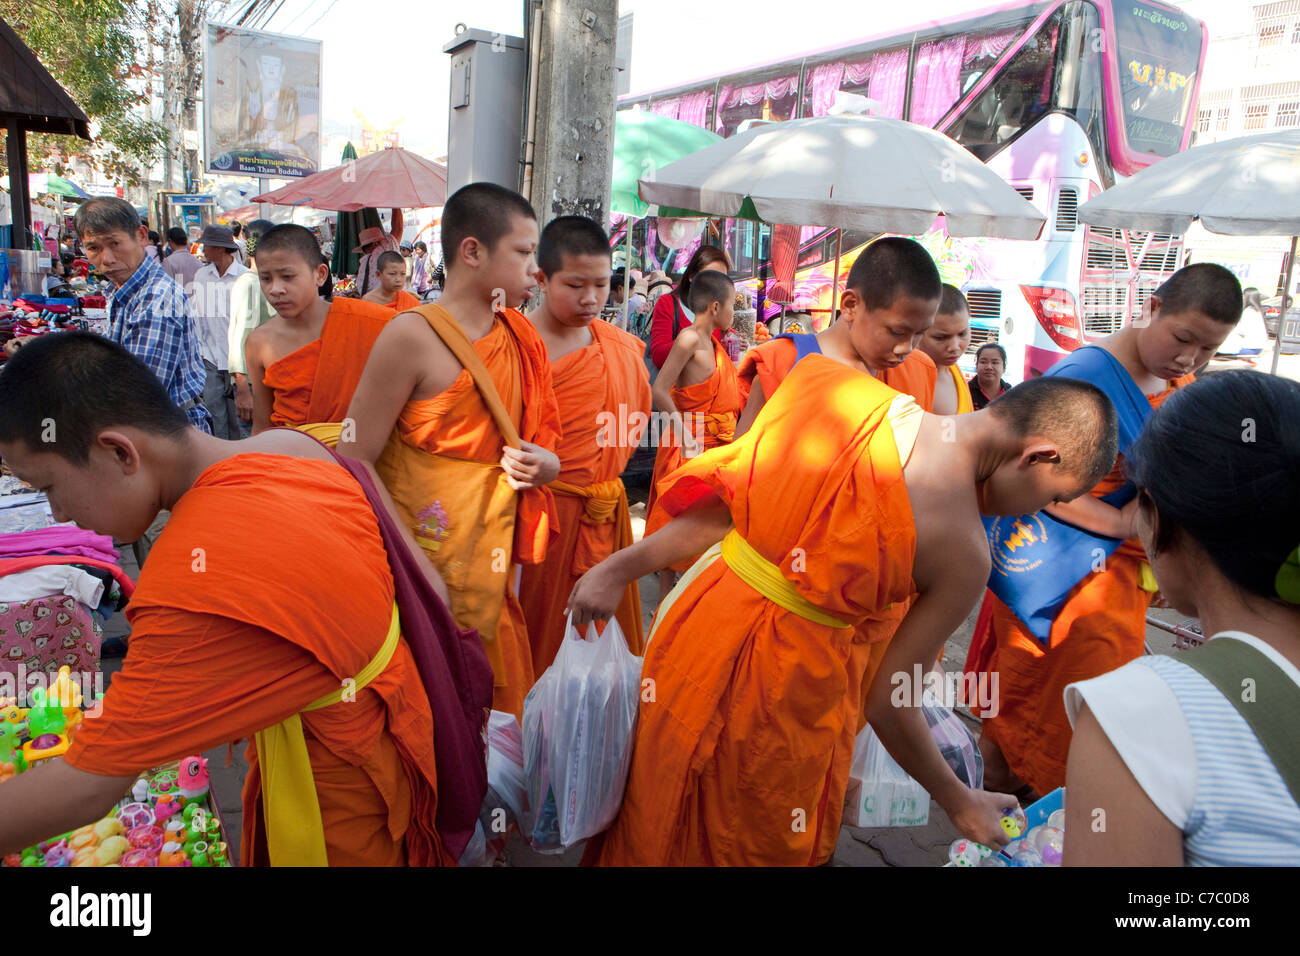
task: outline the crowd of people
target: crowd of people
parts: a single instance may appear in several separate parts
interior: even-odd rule
[[[868,723],[900,766],[935,798],[963,836],[993,848],[1007,843],[1006,809],[1068,784],[1066,864],[1300,863],[1300,819],[1293,759],[1277,752],[1278,726],[1300,693],[1300,384],[1249,370],[1195,376],[1235,332],[1246,300],[1235,276],[1212,263],[1182,268],[1150,296],[1142,321],[1068,355],[1046,375],[1010,388],[1001,346],[981,346],[970,382],[956,366],[970,344],[970,308],[918,242],[892,236],[870,243],[850,268],[834,322],[819,333],[780,334],[733,361],[723,346],[737,303],[726,252],[702,245],[679,278],[616,275],[604,227],[577,215],[539,226],[530,203],[510,189],[476,182],[446,200],[436,270],[423,243],[402,246],[402,219],[361,233],[356,296],[331,295],[334,277],[316,236],[298,225],[203,230],[201,263],[174,241],[166,259],[127,202],[96,198],[80,205],[75,226],[90,263],[113,284],[109,336],[66,332],[22,345],[0,371],[0,458],[48,498],[56,516],[126,541],[155,538],[130,608],[132,631],[124,668],[65,756],[0,784],[0,854],[75,826],[108,808],[147,766],[247,737],[242,864],[425,865],[457,862],[484,811],[482,733],[489,710],[521,719],[527,696],[570,632],[615,620],[642,665],[643,692],[622,808],[608,830],[587,842],[586,862],[605,865],[822,865],[833,856],[857,735]],[[997,704],[981,713],[985,790],[968,787],[941,756],[919,707],[894,704],[897,677],[930,670],[949,636],[981,607],[966,671],[998,678]],[[1208,644],[1175,658],[1144,656],[1145,614],[1155,595],[1204,623]],[[624,473],[653,411],[662,423],[642,538],[634,541]],[[1042,565],[988,591],[1000,554],[1047,546]],[[1251,709],[1221,692],[1245,673],[1276,692]],[[650,635],[643,630],[638,581],[657,574],[661,593]],[[306,760],[267,745],[268,727],[286,735]],[[990,538],[989,520],[1015,521],[1008,539]],[[354,703],[327,697],[355,677]],[[627,330],[649,315],[648,343]],[[59,440],[40,438],[52,417]]]

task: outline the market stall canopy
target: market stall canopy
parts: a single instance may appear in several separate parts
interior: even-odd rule
[[[368,207],[387,208],[418,208],[444,205],[446,197],[447,168],[399,147],[392,147],[362,157],[351,164],[347,163],[312,175],[289,185],[253,198],[253,202],[280,205],[301,205],[324,210],[352,212]]]
[[[816,225],[915,235],[923,234],[943,214],[948,235],[1036,239],[1046,218],[992,170],[952,139],[932,129],[900,120],[841,114],[762,125],[694,153],[659,170],[652,179],[640,179],[640,199],[660,205],[660,215],[712,215],[758,220],[774,224]]]
[[[1197,146],[1159,161],[1079,207],[1079,219],[1093,225],[1182,235],[1195,219],[1211,232],[1230,235],[1300,235],[1300,128],[1237,138]]]
[[[7,126],[12,118],[18,118],[27,131],[73,135],[90,140],[89,123],[85,114],[39,62],[34,54],[4,20],[0,18],[0,125]]]
[[[613,167],[610,211],[637,218],[650,215],[650,204],[642,200],[638,193],[638,179],[653,178],[658,170],[688,155],[722,141],[721,137],[708,130],[689,123],[641,110],[623,110],[616,113]]]

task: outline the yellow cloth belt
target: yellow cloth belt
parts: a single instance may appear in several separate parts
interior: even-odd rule
[[[263,810],[270,862],[274,866],[328,866],[321,815],[313,775],[299,714],[293,714],[280,723],[255,734],[261,781]],[[302,712],[317,710],[341,702],[346,694],[350,699],[386,669],[399,643],[400,625],[397,607],[394,603],[387,636],[381,648],[353,681],[303,707]]]
[[[695,421],[703,423],[703,434],[718,438],[722,444],[730,444],[734,439],[734,430],[737,423],[736,416],[732,413],[692,413],[695,417]]]
[[[778,605],[815,623],[836,628],[844,628],[850,626],[807,601],[783,575],[778,567],[759,554],[734,528],[723,539],[721,545],[721,556],[731,570],[747,584],[760,594]]]
[[[586,486],[579,486],[558,480],[552,481],[549,485],[553,492],[585,499],[584,521],[593,524],[603,524],[613,522],[616,518],[620,502],[626,500],[626,490],[620,478],[615,478]]]
[[[293,427],[315,438],[324,444],[332,448],[336,447],[340,439],[343,427],[342,421],[334,423],[309,423]]]

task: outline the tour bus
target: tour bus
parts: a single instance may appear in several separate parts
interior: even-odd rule
[[[937,22],[653,93],[621,97],[619,109],[645,109],[714,130],[725,137],[761,123],[850,111],[910,120],[939,129],[970,150],[1045,214],[1047,221],[1039,240],[1027,241],[949,238],[940,226],[917,238],[931,250],[944,277],[967,293],[972,313],[972,342],[961,366],[970,374],[978,345],[997,340],[1008,352],[1007,379],[1014,382],[1041,374],[1066,352],[1111,333],[1140,313],[1146,297],[1182,263],[1182,237],[1089,227],[1078,220],[1077,205],[1159,159],[1188,147],[1208,37],[1203,23],[1154,0],[1047,0],[1005,4],[946,22]],[[813,331],[831,321],[832,275],[838,242],[840,288],[855,257],[874,235],[809,226],[777,227],[733,219],[717,221],[683,244],[680,224],[647,220],[632,224],[633,266],[679,272],[702,240],[719,242],[729,251],[739,285],[755,293],[766,319],[786,309],[809,313]]]

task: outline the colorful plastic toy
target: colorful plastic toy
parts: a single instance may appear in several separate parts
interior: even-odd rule
[[[186,841],[188,837],[188,833],[184,820],[178,817],[173,817],[166,822],[164,828],[165,842],[173,842],[183,845]]]
[[[119,860],[119,865],[123,867],[152,867],[157,865],[157,855],[142,849],[132,849],[122,854]]]
[[[29,736],[34,739],[49,734],[63,734],[66,727],[66,718],[63,710],[56,701],[51,702],[45,688],[36,687],[29,692],[30,707],[28,712]]]
[[[177,793],[167,793],[158,797],[154,805],[154,816],[157,823],[161,824],[182,810],[181,796]]]
[[[70,866],[75,854],[66,841],[60,841],[47,850],[44,856],[44,867],[63,867]]]
[[[127,840],[132,848],[146,850],[155,856],[161,848],[163,841],[163,832],[161,828],[155,825],[138,826],[130,830],[127,835]]]
[[[146,803],[138,802],[124,805],[117,810],[115,815],[125,829],[129,831],[140,826],[146,826],[154,824],[156,819],[153,808]]]
[[[197,755],[184,758],[179,762],[176,786],[185,803],[200,801],[208,796],[210,782],[207,770],[207,759]]]
[[[62,733],[47,732],[36,735],[21,747],[21,755],[29,766],[46,759],[63,755],[69,748],[70,742],[67,736]]]
[[[179,867],[192,865],[190,860],[180,843],[170,841],[164,844],[158,858],[158,867]]]
[[[95,852],[95,865],[102,866],[117,864],[121,858],[130,849],[130,845],[126,837],[119,834],[109,836],[103,840]]]
[[[178,775],[176,771],[162,771],[154,775],[149,785],[149,798],[156,803],[161,796],[177,794],[177,781]]]

